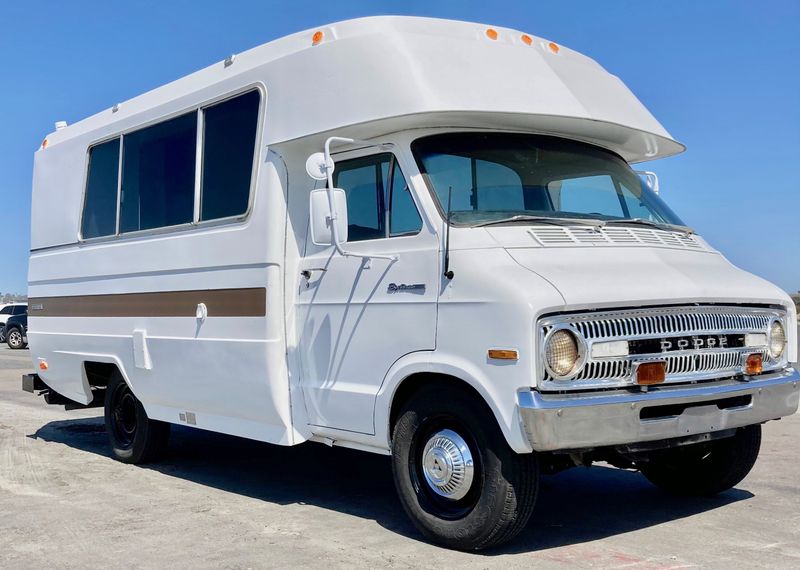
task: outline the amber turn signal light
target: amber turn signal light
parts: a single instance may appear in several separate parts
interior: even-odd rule
[[[745,374],[750,375],[757,375],[762,373],[763,365],[763,356],[759,353],[753,353],[748,355],[745,362]]]
[[[518,360],[519,356],[517,350],[501,349],[488,349],[488,356],[490,359],[505,360]]]
[[[646,386],[663,383],[665,381],[666,373],[666,366],[665,362],[658,361],[654,362],[648,362],[642,363],[637,367],[635,381],[639,385]]]

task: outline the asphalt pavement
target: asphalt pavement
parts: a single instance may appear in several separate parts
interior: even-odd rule
[[[307,566],[317,568],[612,568],[655,569],[680,568],[800,568],[800,478],[797,467],[800,436],[800,414],[766,424],[760,460],[749,476],[734,489],[712,499],[674,498],[654,488],[638,473],[607,467],[578,468],[542,479],[539,502],[532,521],[514,543],[478,554],[449,551],[426,543],[406,518],[394,493],[389,460],[385,457],[308,443],[290,449],[183,427],[174,428],[169,457],[162,462],[144,467],[124,465],[111,459],[99,410],[66,411],[20,390],[20,375],[31,368],[28,351],[12,351],[0,347],[0,568],[259,568]]]

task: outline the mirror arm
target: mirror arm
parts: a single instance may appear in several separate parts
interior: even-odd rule
[[[327,181],[327,192],[330,211],[331,213],[330,218],[333,245],[338,253],[345,257],[359,257],[368,261],[373,258],[378,259],[385,259],[393,262],[397,260],[397,256],[391,255],[367,254],[359,254],[347,251],[343,249],[341,243],[336,222],[338,215],[335,204],[334,193],[333,174],[332,159],[330,151],[330,147],[332,142],[351,143],[358,142],[374,146],[387,146],[383,144],[377,144],[370,142],[350,138],[338,137],[329,137],[326,141],[324,147],[325,168]]]

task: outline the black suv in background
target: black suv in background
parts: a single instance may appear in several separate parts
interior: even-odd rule
[[[9,317],[5,325],[4,333],[5,341],[11,349],[19,349],[26,348],[28,344],[27,337],[27,312]]]
[[[14,315],[17,315],[27,313],[27,304],[23,302],[15,302],[4,305],[0,304],[0,342],[5,342],[4,329],[7,319]]]

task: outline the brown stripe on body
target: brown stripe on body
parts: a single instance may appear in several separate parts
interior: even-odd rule
[[[266,288],[252,288],[153,292],[75,296],[43,297],[28,299],[29,316],[71,317],[192,317],[196,315],[197,305],[202,303],[206,305],[209,317],[266,317]]]

